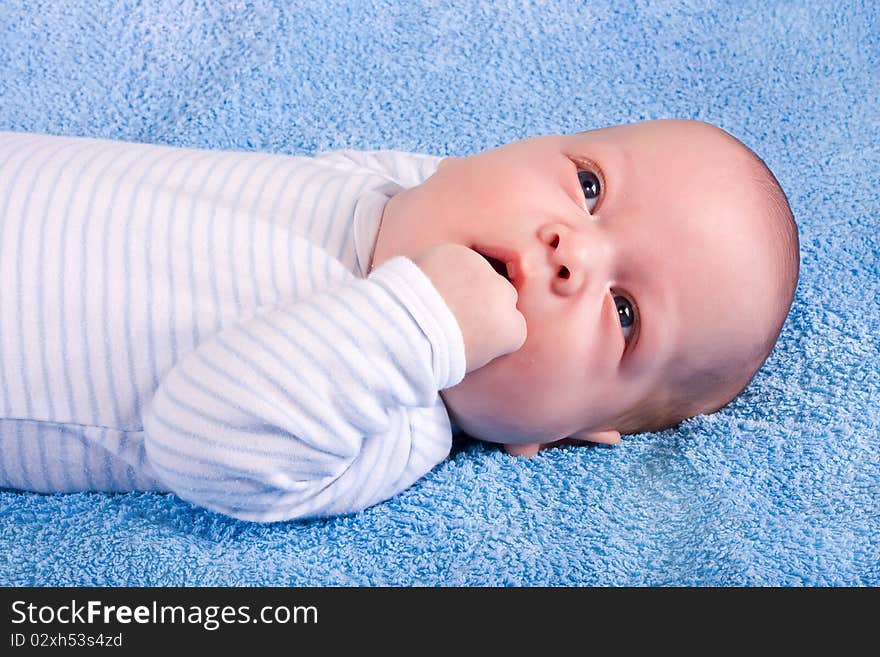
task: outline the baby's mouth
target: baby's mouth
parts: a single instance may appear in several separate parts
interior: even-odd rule
[[[499,260],[488,256],[482,256],[486,259],[496,272],[503,276],[510,283],[510,278],[506,264]]]
[[[497,273],[501,275],[509,282],[511,281],[507,266],[504,262],[496,258],[487,255],[478,250],[477,251],[480,255],[485,258]]]
[[[502,276],[519,292],[525,283],[522,258],[514,248],[501,245],[473,245],[469,247],[483,257],[498,274]]]

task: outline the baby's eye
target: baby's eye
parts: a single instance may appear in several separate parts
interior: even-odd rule
[[[585,197],[587,200],[587,209],[591,214],[598,204],[598,200],[601,193],[601,183],[597,175],[591,171],[585,170],[579,170],[578,175],[579,181]]]
[[[631,335],[633,327],[635,323],[635,309],[632,303],[626,297],[619,295],[614,295],[614,299],[620,322],[624,335],[625,339],[629,339]]]

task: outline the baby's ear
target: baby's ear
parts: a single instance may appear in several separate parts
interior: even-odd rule
[[[583,431],[571,435],[572,439],[610,445],[615,445],[619,443],[621,439],[621,434],[616,431],[613,430],[609,431]]]

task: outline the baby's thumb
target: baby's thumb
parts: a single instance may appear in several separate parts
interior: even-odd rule
[[[511,352],[519,350],[523,345],[527,338],[527,324],[524,315],[516,309],[514,309],[514,332],[512,338],[512,347]]]
[[[514,312],[500,318],[504,321],[491,328],[487,336],[491,341],[494,352],[489,360],[508,355],[517,351],[522,347],[526,340],[527,335],[526,322],[522,314],[515,310]]]

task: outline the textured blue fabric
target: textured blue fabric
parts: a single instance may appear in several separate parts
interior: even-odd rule
[[[431,474],[401,496],[358,515],[302,523],[248,524],[195,508],[167,494],[41,495],[0,490],[0,583],[43,585],[880,585],[880,368],[878,364],[880,177],[880,11],[876,2],[670,2],[666,0],[583,2],[449,2],[218,2],[211,0],[6,0],[0,4],[0,128],[102,137],[186,146],[309,154],[328,148],[391,148],[440,154],[467,154],[525,136],[673,116],[708,120],[734,133],[765,158],[789,195],[802,231],[802,279],[794,307],[776,351],[745,393],[721,413],[689,420],[677,431],[627,437],[618,448],[564,448],[523,461],[481,444],[465,444]]]

